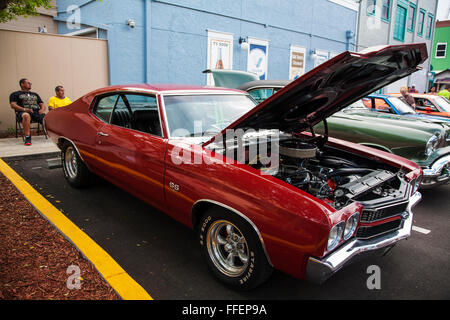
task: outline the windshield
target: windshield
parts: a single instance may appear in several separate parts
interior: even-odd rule
[[[171,137],[195,137],[202,136],[206,134],[216,134],[223,130],[230,124],[255,107],[257,103],[248,95],[238,94],[234,95],[226,94],[192,94],[190,95],[174,95],[164,96],[164,102],[168,125],[168,129]]]
[[[450,112],[450,103],[449,103],[442,97],[434,97],[433,99],[434,101],[439,107],[443,112]]]
[[[415,113],[414,109],[400,99],[396,97],[391,97],[387,99],[395,106],[395,107],[400,114],[415,114]]]

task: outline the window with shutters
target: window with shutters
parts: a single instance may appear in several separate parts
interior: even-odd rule
[[[414,32],[415,23],[416,19],[416,5],[412,3],[411,2],[408,8],[408,15],[407,30],[410,32]]]
[[[405,37],[406,24],[407,12],[407,8],[401,5],[397,5],[396,15],[394,33],[394,39],[403,42]]]
[[[381,17],[381,19],[387,22],[389,21],[390,13],[391,4],[391,0],[382,0]]]
[[[417,34],[420,36],[424,35],[423,34],[423,31],[424,27],[425,17],[426,11],[424,9],[420,9],[418,20],[418,30]]]
[[[434,17],[432,14],[428,14],[427,26],[426,35],[427,39],[430,39],[432,34],[433,27]]]
[[[376,0],[368,0],[367,3],[367,15],[373,15],[375,14],[376,6]]]

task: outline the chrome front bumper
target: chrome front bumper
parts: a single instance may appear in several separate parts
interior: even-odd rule
[[[306,279],[315,283],[323,283],[330,277],[344,266],[352,262],[363,255],[375,252],[379,250],[384,250],[388,249],[401,240],[408,238],[411,232],[413,221],[413,215],[411,210],[422,198],[421,193],[417,192],[410,198],[410,201],[407,210],[408,217],[404,220],[402,228],[367,240],[352,239],[326,257],[321,259],[310,257],[308,261],[306,272]]]
[[[450,180],[450,154],[435,161],[431,168],[423,169],[423,179],[421,184],[421,188],[427,188],[432,187],[446,183]]]

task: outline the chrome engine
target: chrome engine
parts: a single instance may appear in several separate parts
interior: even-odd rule
[[[278,169],[274,177],[284,181],[326,202],[337,209],[346,205],[351,201],[368,201],[381,198],[401,198],[404,194],[400,187],[400,173],[390,171],[383,168],[377,168],[368,162],[364,164],[323,151],[315,145],[293,139],[280,142],[279,147],[280,160]]]

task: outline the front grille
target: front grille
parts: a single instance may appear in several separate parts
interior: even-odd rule
[[[375,226],[360,226],[357,231],[356,238],[361,239],[366,239],[392,231],[396,230],[400,228],[402,223],[402,219],[399,219],[392,221],[382,224]]]
[[[372,222],[402,214],[402,213],[406,211],[408,206],[408,202],[405,202],[391,206],[373,209],[364,209],[362,212],[361,218],[361,222]]]

